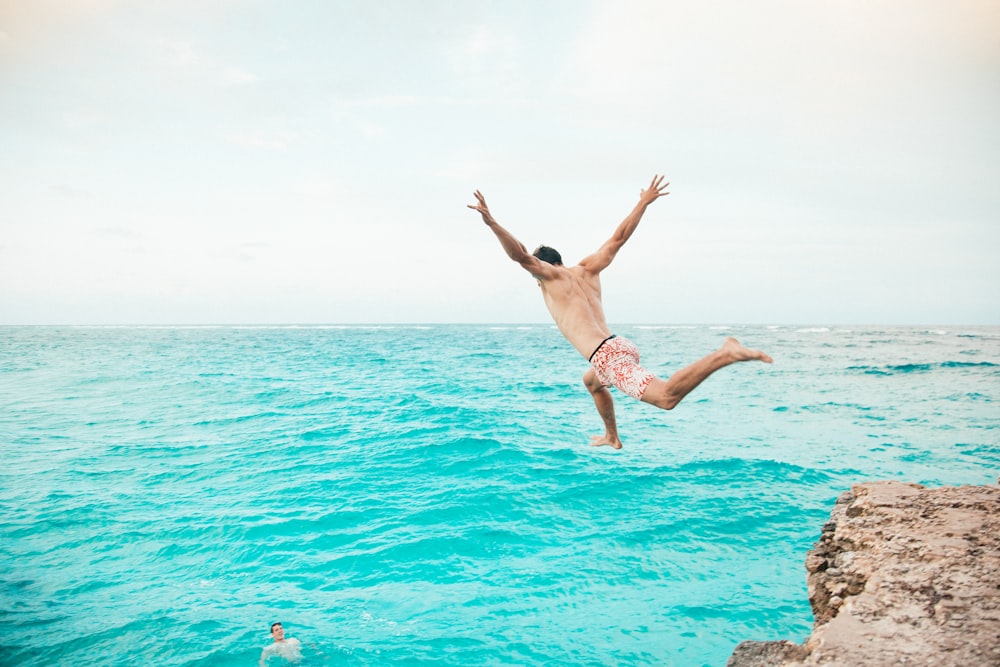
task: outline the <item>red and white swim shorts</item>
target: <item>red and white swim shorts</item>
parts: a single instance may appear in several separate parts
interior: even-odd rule
[[[639,364],[639,353],[637,347],[627,338],[612,336],[601,343],[590,358],[591,365],[604,386],[614,386],[633,398],[640,399],[654,375]]]

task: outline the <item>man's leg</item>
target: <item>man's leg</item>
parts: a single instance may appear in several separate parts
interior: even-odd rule
[[[583,376],[584,383],[591,394],[598,412],[604,423],[606,431],[604,436],[592,436],[592,446],[610,446],[616,449],[620,449],[622,444],[618,436],[613,399],[609,390],[601,382],[591,366]]]
[[[656,377],[652,380],[643,394],[641,400],[661,408],[669,410],[676,406],[684,397],[715,371],[737,362],[756,360],[768,363],[772,363],[772,358],[763,352],[746,348],[734,338],[729,337],[720,349],[675,373],[666,381]]]

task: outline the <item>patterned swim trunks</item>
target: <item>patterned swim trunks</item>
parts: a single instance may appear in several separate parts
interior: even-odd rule
[[[614,386],[630,396],[639,400],[654,376],[639,364],[639,353],[637,348],[630,340],[617,336],[613,336],[603,341],[590,358],[591,364],[600,380],[604,386]]]

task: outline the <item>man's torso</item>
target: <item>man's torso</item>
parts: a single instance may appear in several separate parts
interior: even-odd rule
[[[287,638],[280,642],[277,641],[265,647],[261,660],[266,660],[272,656],[278,656],[290,660],[297,660],[302,658],[300,641],[294,638]]]
[[[566,339],[587,359],[600,344],[611,333],[606,323],[602,304],[599,274],[589,272],[578,266],[560,268],[557,277],[539,281],[545,303],[557,326]]]

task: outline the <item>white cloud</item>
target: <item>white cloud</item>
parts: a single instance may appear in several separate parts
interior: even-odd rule
[[[467,35],[448,47],[447,52],[453,72],[464,94],[470,96],[485,97],[507,103],[517,100],[523,100],[525,88],[530,87],[535,70],[523,66],[524,47],[515,33],[505,30],[504,26],[491,24],[477,27],[468,31]]]
[[[257,83],[260,79],[257,75],[243,67],[232,65],[226,65],[219,63],[216,59],[206,55],[190,41],[161,39],[157,43],[153,61],[159,66],[174,69],[195,68],[216,78],[227,85],[240,86]]]
[[[222,75],[225,81],[231,84],[238,85],[256,83],[259,79],[257,76],[239,67],[227,67],[222,69]]]
[[[187,67],[197,65],[202,61],[191,42],[161,40],[157,45],[156,63],[165,67]]]
[[[240,133],[232,132],[223,135],[225,140],[230,143],[236,145],[251,148],[274,150],[285,150],[296,141],[297,135],[293,133],[286,133],[268,134],[260,132],[252,133]]]
[[[99,237],[130,240],[143,240],[145,235],[136,231],[135,229],[119,226],[110,227],[106,226],[98,227],[94,229],[94,234]]]
[[[333,104],[334,109],[365,108],[376,108],[395,109],[415,106],[424,102],[426,99],[413,95],[385,95],[383,96],[338,100]]]
[[[91,196],[92,195],[88,192],[64,183],[50,185],[50,189],[61,197],[72,199]]]
[[[390,136],[389,129],[382,125],[367,121],[358,121],[358,129],[365,138],[373,141],[382,142],[387,140]]]
[[[331,178],[325,178],[321,180],[305,180],[292,184],[291,191],[297,195],[318,198],[323,200],[332,201],[343,196],[349,192],[349,188],[341,185]]]
[[[459,63],[472,63],[479,66],[483,61],[498,58],[510,58],[516,54],[516,40],[512,35],[499,32],[492,26],[480,26],[473,30],[462,42]]]
[[[90,128],[102,124],[109,122],[109,115],[104,112],[98,112],[90,110],[63,110],[58,116],[64,127],[71,129]]]

